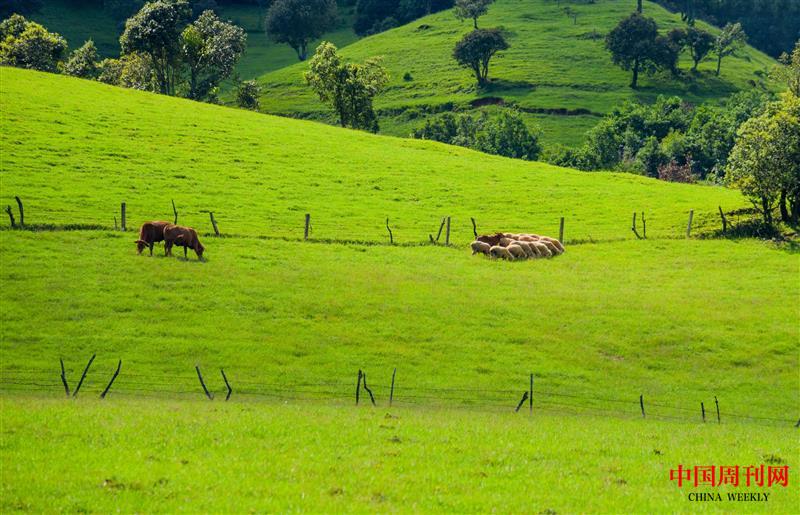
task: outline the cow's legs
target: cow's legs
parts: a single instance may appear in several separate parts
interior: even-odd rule
[[[150,253],[151,258],[153,255],[154,242],[151,242],[149,245]]]
[[[188,252],[188,247],[184,246],[183,249],[184,247],[184,255],[185,259],[188,259],[187,250]]]
[[[166,242],[165,240],[165,257],[170,255],[171,253],[171,246],[172,246],[171,242]]]

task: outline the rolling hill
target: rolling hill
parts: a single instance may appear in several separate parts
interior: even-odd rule
[[[46,510],[55,505],[67,511],[292,510],[327,511],[617,511],[672,512],[687,509],[686,491],[666,479],[675,464],[797,464],[798,362],[798,253],[769,241],[715,238],[720,205],[733,221],[747,204],[738,192],[716,187],[674,184],[624,174],[583,172],[493,156],[435,143],[383,136],[178,99],[50,74],[0,67],[0,206],[24,202],[27,231],[0,227],[0,404],[3,415],[1,511]],[[474,216],[480,230],[524,230],[554,234],[565,216],[567,252],[555,259],[518,262],[493,261],[468,253]],[[145,219],[171,219],[174,199],[180,222],[199,228],[208,260],[136,256],[133,229]],[[366,370],[377,405],[352,405],[357,370]],[[97,353],[78,397],[65,403],[58,359],[73,391],[87,359]],[[774,487],[769,508],[790,512],[800,495],[796,489]],[[426,244],[445,214],[453,217],[451,246]],[[535,374],[533,412],[513,413],[531,375]],[[647,240],[637,240],[629,228],[632,211],[647,212]],[[703,401],[710,422],[715,398],[720,402],[721,422],[702,424],[700,410]],[[127,203],[128,233],[113,228],[122,200]],[[120,359],[122,368],[108,398],[97,400]],[[215,401],[204,400],[195,367],[202,369]],[[225,404],[220,367],[233,384],[234,396]],[[312,238],[303,242],[303,214],[312,213]],[[695,210],[694,238],[684,237],[688,210]],[[210,236],[209,211],[213,211],[223,236]],[[387,403],[395,367],[394,405]],[[396,244],[388,243],[387,216]],[[648,410],[642,420],[640,394]]]
[[[678,95],[693,103],[716,101],[742,89],[749,89],[765,81],[765,72],[775,61],[749,46],[740,56],[726,59],[720,78],[713,75],[714,62],[701,63],[698,74],[679,81],[663,75],[644,79],[639,90],[630,90],[630,74],[613,65],[604,46],[604,35],[633,10],[635,2],[625,0],[600,0],[591,3],[547,0],[497,0],[479,20],[480,27],[500,27],[506,31],[511,48],[497,56],[491,63],[490,76],[493,80],[488,88],[478,91],[469,71],[458,66],[451,56],[454,43],[471,29],[471,22],[459,22],[450,11],[441,12],[389,31],[360,40],[342,49],[341,54],[356,61],[371,56],[382,56],[392,78],[388,90],[375,100],[383,133],[406,136],[429,114],[454,109],[469,109],[475,105],[511,104],[523,111],[530,120],[543,126],[545,144],[557,143],[574,144],[581,141],[583,133],[597,122],[597,118],[625,100],[651,101],[659,95]],[[307,65],[300,63],[262,75],[259,80],[264,87],[262,109],[271,113],[330,121],[330,116],[303,82],[302,73]],[[662,31],[681,26],[680,18],[654,3],[644,2],[646,15],[656,19]],[[566,5],[578,12],[577,23],[563,14]],[[681,66],[686,71],[689,67],[688,56],[683,55]],[[699,22],[698,26],[717,32],[715,28]]]

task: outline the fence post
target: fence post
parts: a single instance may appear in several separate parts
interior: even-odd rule
[[[304,240],[307,240],[309,235],[310,219],[310,213],[306,213],[305,215],[304,236]]]
[[[638,239],[642,239],[638,232],[636,228],[636,222],[637,214],[635,211],[633,214],[632,226],[632,230]]]
[[[227,390],[227,394],[225,400],[226,401],[228,401],[232,393],[232,389],[228,381],[225,373],[223,369],[221,367],[220,369],[221,373],[225,383]]]
[[[60,358],[61,372],[61,377],[62,383],[65,389],[66,396],[69,398],[70,397],[70,393],[68,383],[66,378],[65,371],[64,363],[62,358]]]
[[[196,371],[201,385],[205,393],[209,400],[213,400],[213,394],[210,393],[207,388],[202,377],[200,370],[198,365],[196,365]]]
[[[643,394],[640,394],[640,406],[643,419],[644,418],[646,418],[644,405],[643,400]]]
[[[10,219],[11,227],[14,228],[16,227],[15,219],[10,205],[8,205],[5,210],[7,213]]]
[[[389,403],[390,407],[392,406],[393,398],[393,394],[395,382],[396,370],[396,366],[393,371],[391,384],[390,395]]]
[[[362,378],[362,372],[360,368],[358,371],[358,375],[356,393],[356,405],[360,404],[359,403],[360,391],[361,380]]]
[[[210,216],[210,220],[215,233],[215,236],[219,237],[220,235],[218,228],[213,212],[209,212]]]
[[[642,229],[642,235],[643,239],[647,239],[646,232],[646,224],[645,213],[643,212],[641,213]]]
[[[718,422],[718,424],[721,423],[720,413],[719,409],[719,405],[718,400],[716,396],[714,396],[715,403],[716,407],[716,411]]]
[[[705,412],[704,403],[701,401],[701,410],[703,423],[707,422],[706,421],[706,419]]]
[[[88,362],[80,379],[78,384],[75,389],[73,393],[73,398],[76,397],[87,374],[90,367],[96,356],[96,354],[93,354],[93,355]]]
[[[389,219],[387,216],[386,221],[386,227],[389,234],[390,240],[390,244],[393,244],[393,235],[391,230],[389,226]]]
[[[687,228],[686,234],[686,238],[690,238],[691,231],[692,227],[693,215],[694,210],[690,210]]]
[[[449,247],[450,239],[450,234],[451,220],[450,216],[447,216],[446,225],[446,240],[445,245]]]
[[[119,229],[118,228],[117,218],[118,217],[114,216],[114,229],[115,231]]]
[[[525,391],[520,401],[516,407],[515,412],[518,412],[527,399],[528,399],[529,393],[528,391]]]
[[[727,221],[721,206],[718,206],[718,207],[722,222],[722,230],[724,236],[727,232]]]
[[[121,229],[124,233],[126,230],[126,203],[122,201],[121,206]]]
[[[173,210],[174,214],[174,224],[177,225],[178,219],[178,213],[175,205],[174,200],[171,200]]]
[[[470,219],[472,223],[474,236],[477,240],[478,237],[475,219],[471,217]]]
[[[437,244],[439,240],[443,229],[445,225],[446,221],[446,217],[443,217],[437,234],[436,240]]]
[[[24,213],[23,204],[19,196],[15,196],[15,199],[18,205],[20,219],[19,222],[21,227],[24,227],[25,224],[24,219]]]
[[[531,374],[531,387],[528,393],[529,393],[528,398],[528,410],[532,416],[533,414],[533,374]]]
[[[109,383],[100,396],[101,399],[104,399],[118,375],[120,371],[121,367],[121,360],[119,360],[117,369],[116,370]]]
[[[559,235],[559,242],[564,243],[563,236],[564,238],[564,230],[565,218],[561,216],[560,220]]]
[[[364,371],[362,374],[363,385],[365,389],[368,393],[372,402],[373,406],[377,406],[372,392],[367,385],[366,378],[366,374]]]

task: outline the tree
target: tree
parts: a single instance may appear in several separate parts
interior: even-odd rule
[[[541,147],[539,142],[540,132],[538,128],[532,130],[527,127],[519,113],[504,110],[500,115],[492,119],[487,123],[482,131],[477,134],[475,148],[484,152],[514,158],[529,160],[536,160],[541,152]]]
[[[656,21],[635,12],[628,17],[622,20],[606,37],[605,43],[607,50],[611,52],[613,62],[623,69],[632,71],[632,78],[630,87],[635,89],[638,85],[638,79],[640,71],[651,73],[663,65],[659,60],[659,47],[656,42],[658,35]]]
[[[736,52],[746,43],[747,37],[740,23],[732,24],[728,23],[717,36],[714,45],[714,51],[717,56],[717,62],[716,75],[720,76],[721,63],[724,57],[731,55],[736,55]]]
[[[126,21],[124,31],[120,39],[122,54],[142,53],[148,56],[156,76],[159,93],[174,95],[176,84],[180,81],[181,69],[181,33],[189,18],[190,12],[189,4],[184,0],[155,0],[144,5],[140,11]]]
[[[473,21],[474,29],[478,29],[477,20],[479,17],[487,13],[489,5],[494,1],[492,0],[455,0],[455,16],[460,20],[472,19]]]
[[[464,36],[456,45],[453,52],[453,57],[460,65],[472,69],[479,85],[484,85],[488,81],[489,62],[496,52],[510,48],[508,43],[499,29],[476,29]]]
[[[34,22],[27,21],[23,16],[15,14],[0,23],[0,64],[49,72],[56,72],[67,51],[67,42],[63,37],[56,33],[49,32],[42,26]]]
[[[246,35],[243,30],[235,25],[221,21],[213,11],[207,10],[200,15],[197,20],[186,27],[181,35],[181,46],[182,56],[187,65],[189,72],[189,85],[188,98],[199,100],[206,98],[212,90],[218,86],[220,82],[231,75],[235,66],[245,49]]]
[[[336,4],[334,0],[276,0],[268,10],[266,16],[265,25],[266,31],[273,40],[279,43],[286,43],[295,50],[300,61],[304,61],[307,57],[307,47],[310,42],[318,38],[335,24],[337,15]]]
[[[382,91],[388,82],[388,75],[379,58],[369,58],[363,64],[353,63],[344,63],[338,54],[337,49],[332,43],[323,42],[317,49],[304,76],[307,82],[323,102],[330,105],[337,114],[341,126],[378,132],[378,121],[373,109],[373,98]]]
[[[105,59],[99,63],[99,81],[112,85],[145,91],[159,92],[159,86],[154,69],[148,56],[140,53],[131,53],[122,56],[118,59]]]
[[[0,19],[4,19],[14,14],[25,15],[33,14],[41,10],[43,3],[41,0],[0,0]]]
[[[706,31],[695,27],[689,27],[686,31],[686,45],[689,49],[693,62],[692,72],[696,72],[699,64],[710,52],[714,47],[716,40],[713,35]]]
[[[97,77],[99,73],[98,63],[99,59],[97,50],[94,42],[90,39],[84,43],[81,47],[72,52],[69,58],[63,66],[63,72],[67,75],[89,79],[93,79]]]
[[[786,82],[789,91],[796,96],[800,96],[800,40],[798,40],[791,55],[785,53],[780,57],[779,62],[772,71],[772,75],[779,80]]]
[[[255,80],[247,80],[238,84],[236,97],[237,105],[242,108],[258,111],[260,107],[260,100],[261,88]]]

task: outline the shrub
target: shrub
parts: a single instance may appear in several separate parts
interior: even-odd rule
[[[73,51],[63,68],[65,74],[72,76],[90,79],[94,79],[99,75],[98,56],[97,50],[92,40],[88,40],[79,48]]]
[[[67,51],[67,41],[58,34],[49,32],[42,26],[36,23],[28,21],[20,15],[14,15],[0,23],[0,64],[49,72],[56,72]]]
[[[237,88],[236,101],[238,106],[242,108],[258,111],[260,107],[260,100],[261,88],[255,80],[248,80],[239,83]]]

